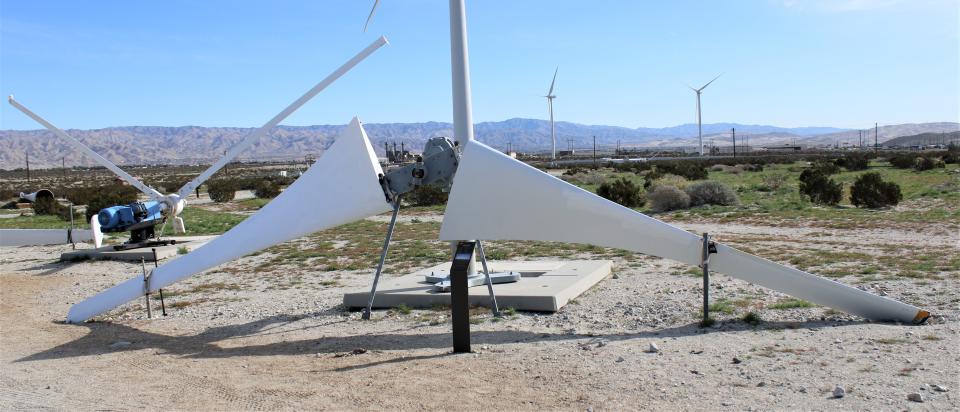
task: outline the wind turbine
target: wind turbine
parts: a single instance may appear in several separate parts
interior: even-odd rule
[[[553,99],[557,97],[554,93],[555,82],[558,70],[558,66],[557,65],[550,87],[546,96],[543,96],[547,99],[550,122],[552,145],[552,162],[556,162],[556,139],[554,119],[553,108],[553,104],[552,106]]]
[[[455,132],[460,151],[450,151],[449,169],[417,174],[424,177],[443,171],[453,183],[440,232],[440,240],[471,239],[557,241],[623,249],[678,261],[687,264],[709,266],[723,273],[806,300],[874,320],[922,323],[931,314],[914,306],[760,258],[671,225],[593,194],[523,163],[471,138],[470,108],[465,19],[463,0],[450,0],[450,10]],[[356,118],[331,147],[300,179],[252,216],[205,245],[151,271],[149,276],[138,276],[72,306],[67,318],[69,322],[82,322],[133,299],[141,297],[191,275],[279,243],[387,211],[400,202],[385,177],[360,122]],[[454,333],[457,337],[457,311],[454,307]],[[458,255],[454,260],[462,262],[465,258]],[[557,226],[557,220],[570,223]]]
[[[693,86],[687,86],[696,93],[696,104],[698,127],[699,151],[700,156],[704,156],[704,149],[702,137],[701,107],[701,95],[704,89],[721,76],[723,75],[721,73],[712,80],[704,85],[698,89],[691,87]]]
[[[262,126],[246,136],[215,163],[174,193],[164,195],[130,175],[108,160],[15,100],[11,94],[8,99],[10,104],[52,132],[74,148],[82,152],[148,196],[150,200],[146,202],[136,202],[128,206],[115,206],[101,210],[98,216],[101,230],[105,232],[131,232],[131,240],[122,248],[130,248],[150,245],[149,239],[154,237],[154,226],[165,222],[167,218],[172,219],[175,233],[185,233],[184,221],[178,216],[186,204],[186,199],[198,187],[255,142],[264,136],[282,121],[378,49],[388,43],[385,37],[380,37],[318,83]]]

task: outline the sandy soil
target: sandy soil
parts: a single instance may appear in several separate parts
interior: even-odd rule
[[[280,276],[265,277],[251,272],[259,257],[246,257],[189,280],[168,290],[168,316],[145,320],[141,302],[132,303],[91,324],[69,325],[61,323],[70,305],[139,272],[138,265],[116,262],[55,263],[55,257],[66,247],[0,248],[0,409],[172,409],[203,410],[350,409],[579,409],[814,410],[837,409],[958,410],[960,287],[956,281],[919,282],[913,279],[876,281],[866,286],[884,290],[892,297],[923,305],[938,316],[924,326],[871,323],[820,308],[758,311],[766,321],[755,327],[729,317],[704,330],[695,324],[700,297],[699,278],[672,275],[680,266],[653,257],[617,262],[614,274],[556,314],[521,313],[496,323],[482,310],[472,328],[475,354],[450,354],[450,324],[444,311],[378,311],[371,322],[339,307],[343,291],[367,287],[372,271],[320,272],[310,267],[301,268],[302,285],[278,288]],[[913,231],[838,231],[829,239],[848,250],[858,250],[864,239],[915,248],[955,247],[957,238],[920,227]],[[823,238],[825,229],[677,224],[685,228],[727,235],[774,235],[815,244]],[[746,297],[769,304],[784,296],[719,274],[711,292],[715,299]],[[842,400],[831,397],[835,384],[847,390]],[[923,404],[907,400],[910,393],[922,394]],[[650,343],[659,346],[659,353],[647,353]],[[323,283],[337,276],[337,284]]]

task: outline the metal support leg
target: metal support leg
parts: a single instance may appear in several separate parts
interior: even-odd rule
[[[145,270],[145,261],[141,256],[141,261],[144,284],[145,296],[148,319],[152,319],[152,315],[150,303],[149,282],[149,277]]]
[[[710,322],[709,309],[709,272],[710,242],[708,233],[703,233],[702,257],[702,261],[701,265],[703,273],[703,324],[706,325]]]
[[[499,310],[492,284],[493,284],[490,277],[484,250],[481,241],[477,239],[476,243],[478,252],[479,253],[485,278],[487,284],[488,290],[491,300],[491,306],[493,313],[494,317],[501,317],[501,314]]]
[[[162,312],[162,316],[167,316],[165,309],[164,297],[163,296],[162,288],[158,290]],[[152,248],[153,259],[155,264],[155,268],[159,267],[158,266],[158,262],[156,250],[155,248]]]
[[[392,216],[384,242],[381,255],[378,266],[376,270],[371,289],[368,299],[368,303],[362,315],[362,319],[369,320],[371,315],[372,306],[374,301],[378,283],[388,251],[400,207],[400,196],[398,195],[395,200]]]

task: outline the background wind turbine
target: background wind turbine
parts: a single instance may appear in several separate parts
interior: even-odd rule
[[[546,96],[543,96],[547,99],[550,122],[551,133],[552,143],[552,156],[551,158],[554,163],[556,160],[556,139],[553,110],[552,106],[552,102],[556,95],[554,95],[554,90],[558,67],[556,67],[554,75],[550,87]]]
[[[715,77],[715,78],[698,89],[688,86],[692,90],[696,93],[696,105],[697,115],[698,129],[699,151],[700,156],[704,156],[704,149],[702,137],[701,105],[701,97],[702,91],[714,81],[719,78],[722,74]]]

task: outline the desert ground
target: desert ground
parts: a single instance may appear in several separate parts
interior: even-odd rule
[[[159,301],[153,296],[154,317],[148,320],[142,299],[81,325],[63,323],[70,305],[140,273],[140,264],[105,261],[58,262],[59,254],[71,246],[0,248],[0,410],[128,410],[441,409],[572,410],[633,409],[684,410],[960,410],[960,265],[956,194],[908,194],[899,206],[875,212],[849,208],[773,208],[742,190],[740,206],[675,212],[655,215],[691,232],[710,232],[716,239],[758,255],[925,308],[934,315],[925,325],[871,322],[815,305],[720,274],[711,277],[711,311],[717,321],[709,327],[700,326],[701,280],[697,269],[646,255],[589,246],[535,242],[488,242],[488,256],[494,260],[607,259],[614,261],[614,273],[556,313],[506,312],[504,318],[494,318],[485,307],[471,309],[473,354],[451,354],[449,307],[377,309],[369,322],[341,306],[343,292],[368,289],[388,216],[379,216],[308,236],[220,266],[165,290],[166,316],[159,316]],[[384,276],[397,276],[447,260],[447,245],[436,240],[443,208],[427,207],[405,210]],[[255,198],[226,204],[204,203],[187,224],[214,233],[224,218],[200,222],[226,213],[240,218],[256,209]],[[958,180],[955,164],[940,172],[948,183]],[[731,181],[745,176],[711,172],[711,179]],[[794,196],[777,190],[756,196]],[[833,396],[838,385],[846,395]]]

